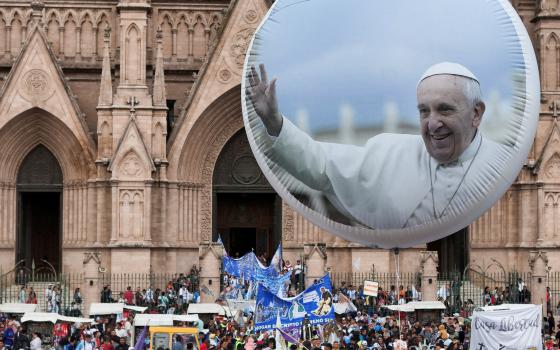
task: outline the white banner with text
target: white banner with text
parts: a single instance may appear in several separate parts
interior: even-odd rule
[[[526,305],[503,305],[491,307],[487,307],[480,311],[475,311],[472,317],[472,322],[471,349],[484,350],[529,349],[542,350],[542,337],[541,333],[542,323],[542,305],[536,305],[528,304]]]

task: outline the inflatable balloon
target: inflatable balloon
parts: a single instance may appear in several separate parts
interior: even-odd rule
[[[433,0],[422,2],[399,0],[384,2],[361,0],[333,0],[311,1],[277,0],[255,33],[246,58],[242,86],[242,104],[245,127],[251,147],[263,172],[273,187],[288,204],[316,225],[347,240],[368,246],[386,248],[414,246],[442,238],[467,226],[492,206],[514,181],[528,155],[535,134],[540,103],[539,77],[534,51],[524,25],[507,0]]]

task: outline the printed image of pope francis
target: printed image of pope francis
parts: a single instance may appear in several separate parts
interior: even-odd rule
[[[500,153],[506,146],[483,137],[478,129],[485,111],[479,80],[469,69],[457,63],[443,62],[434,65],[426,70],[419,80],[417,87],[417,107],[420,119],[420,135],[391,134],[385,133],[370,138],[364,146],[356,146],[315,141],[281,114],[276,95],[276,78],[269,82],[264,65],[260,64],[260,75],[253,66],[248,75],[249,84],[246,93],[272,142],[267,157],[309,188],[322,192],[336,209],[357,223],[376,229],[400,229],[424,224],[468,210],[482,198],[493,184],[501,178],[500,172],[505,160]]]

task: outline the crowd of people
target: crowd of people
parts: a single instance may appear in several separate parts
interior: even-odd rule
[[[255,332],[252,314],[229,318],[217,316],[199,325],[200,347],[193,345],[190,350],[273,350],[277,349],[304,350],[335,350],[344,349],[351,350],[458,349],[477,349],[469,344],[471,331],[469,319],[456,314],[442,319],[422,322],[404,314],[396,314],[381,306],[376,312],[367,312],[362,308],[346,314],[338,315],[334,321],[320,327],[310,325],[304,322],[300,340],[296,342],[279,344],[274,330]],[[135,345],[132,339],[134,320],[134,314],[132,313],[120,319],[113,317],[97,317],[94,324],[56,324],[51,334],[42,334],[36,331],[30,332],[15,318],[0,316],[0,350],[9,349],[23,349],[40,350],[47,347],[59,350],[128,350]],[[549,328],[545,325],[546,334],[543,340],[546,350],[559,349],[560,324]],[[185,348],[174,346],[172,350],[185,350]],[[160,350],[171,350],[164,348]]]
[[[131,336],[133,316],[124,319],[117,322],[108,317],[98,318],[94,324],[86,323],[77,324],[58,323],[53,326],[52,332],[46,333],[42,333],[38,331],[34,331],[29,334],[26,324],[22,324],[15,318],[10,318],[3,314],[0,318],[0,330],[2,334],[0,341],[0,350],[7,349],[23,349],[40,350],[44,348],[54,348],[60,350],[128,350],[131,343]]]
[[[42,310],[50,313],[65,314],[63,315],[78,317],[82,315],[81,309],[82,299],[80,288],[75,288],[73,292],[71,304],[64,308],[63,307],[63,287],[59,284],[55,284],[49,283],[44,291],[44,305],[42,305]],[[28,286],[24,284],[20,288],[18,293],[17,300],[19,303],[32,304],[38,304],[39,300],[38,295],[33,286]]]
[[[100,299],[102,303],[118,302],[132,305],[148,307],[148,311],[155,311],[161,313],[179,314],[186,311],[188,304],[192,303],[196,303],[200,301],[200,292],[199,275],[200,269],[194,264],[188,274],[182,273],[178,274],[168,281],[165,287],[161,288],[154,288],[151,284],[147,287],[136,287],[134,291],[132,286],[127,286],[126,290],[117,292],[117,296],[112,290],[110,284],[105,285],[101,293]]]
[[[380,286],[377,297],[367,296],[362,285],[357,286],[338,280],[333,287],[333,302],[350,302],[355,307],[344,314],[337,315],[335,320],[321,327],[314,326],[304,323],[300,340],[286,344],[290,350],[367,350],[438,349],[474,349],[470,344],[470,315],[474,306],[471,301],[464,302],[458,312],[452,312],[448,307],[437,320],[416,320],[409,314],[391,312],[386,306],[422,300],[422,291],[413,284],[407,285],[389,285],[387,289]],[[0,349],[26,349],[39,350],[46,347],[52,347],[58,350],[127,350],[134,345],[132,340],[134,316],[132,312],[123,318],[107,317],[96,318],[94,324],[56,324],[51,334],[27,331],[26,324],[21,324],[17,318],[0,315]],[[199,284],[199,269],[194,265],[188,274],[179,274],[170,280],[164,288],[129,286],[123,291],[112,292],[111,285],[105,285],[100,296],[102,302],[119,302],[131,305],[148,307],[147,313],[172,314],[185,314],[189,304],[198,302],[202,293],[209,293]],[[218,316],[199,325],[200,348],[195,347],[188,350],[273,350],[282,348],[274,331],[254,331],[253,313],[244,313],[227,318]],[[510,302],[530,303],[530,295],[526,285],[520,280],[513,290],[509,288],[484,288],[481,298],[484,305],[497,305]],[[49,285],[45,291],[46,311],[81,317],[82,296],[79,288],[74,290],[72,306],[63,311],[60,304],[61,286]],[[560,323],[556,324],[554,315],[560,310],[552,310],[550,291],[547,287],[547,301],[548,311],[543,320],[543,342],[545,350],[560,349]],[[232,290],[242,291],[244,297],[251,298],[249,294],[250,283],[226,274],[222,278],[222,293],[214,298],[227,306],[225,299]],[[292,271],[292,277],[285,287],[291,297],[303,289],[304,271],[299,260],[294,267],[287,260],[283,266],[284,271]],[[28,303],[37,303],[37,294],[32,287],[21,286],[18,301]],[[444,284],[438,290],[437,295],[441,301],[448,303],[454,297],[453,284]],[[186,350],[173,347],[173,349],[159,348],[153,350]]]

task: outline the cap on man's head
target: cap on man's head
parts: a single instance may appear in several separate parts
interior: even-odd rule
[[[472,79],[479,82],[478,78],[468,69],[462,65],[457,63],[449,62],[442,62],[433,65],[426,70],[421,77],[418,82],[417,87],[425,79],[432,76],[439,75],[455,75],[464,77]]]

